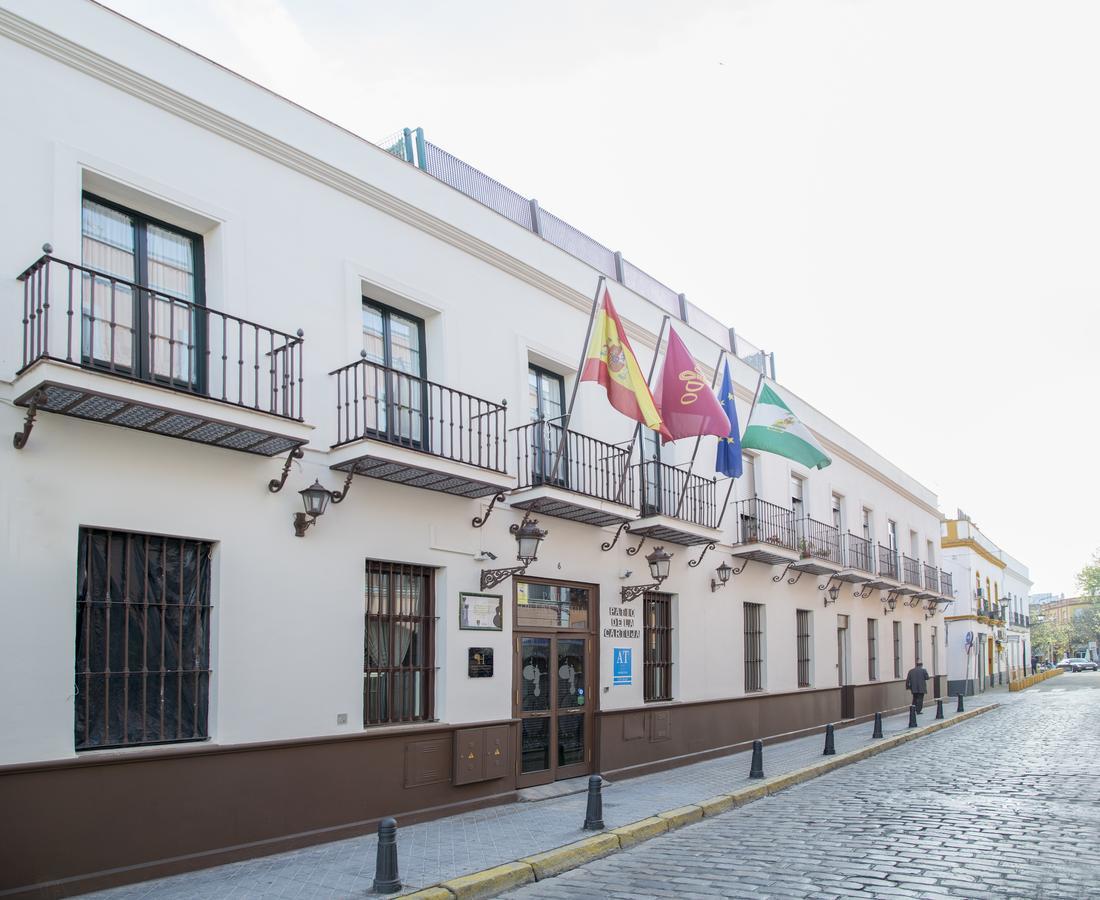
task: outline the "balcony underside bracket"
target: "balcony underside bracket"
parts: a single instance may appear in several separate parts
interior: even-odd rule
[[[790,572],[794,563],[788,563],[783,572],[772,577],[773,582],[778,583]],[[800,569],[795,569],[796,574],[792,577],[787,577],[787,583],[793,585],[797,583],[803,575],[803,571]]]
[[[714,549],[716,545],[713,541],[706,544],[703,550],[697,559],[688,562],[688,566],[693,568],[699,566],[703,558],[709,550]]]
[[[41,390],[35,393],[28,404],[27,411],[22,430],[13,434],[13,445],[15,449],[20,450],[24,448],[29,440],[29,436],[34,426],[38,409],[38,405],[45,402],[46,398],[45,392]]]
[[[835,575],[831,575],[825,584],[819,583],[817,587],[818,590],[823,592],[832,589],[839,590],[843,583],[842,579]]]
[[[627,554],[631,556],[635,555],[639,552],[646,541],[647,535],[642,535],[641,539],[637,545],[626,550]]]
[[[287,479],[293,461],[304,457],[304,452],[300,446],[295,446],[289,453],[279,478],[270,480],[268,486],[270,492],[277,493],[281,490]]]
[[[483,516],[478,516],[473,518],[471,523],[473,527],[478,528],[482,527],[488,520],[496,504],[505,500],[505,494],[501,492],[494,495],[487,508]]]
[[[868,583],[864,583],[857,589],[853,591],[853,598],[866,599],[870,596],[874,589],[872,585]]]
[[[614,536],[610,541],[606,541],[601,544],[601,550],[605,552],[610,551],[616,544],[623,532],[625,531],[629,532],[629,522],[622,522],[619,525]]]

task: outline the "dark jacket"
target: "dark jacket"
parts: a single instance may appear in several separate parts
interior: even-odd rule
[[[915,694],[923,694],[927,692],[927,683],[930,676],[926,669],[922,666],[916,666],[908,672],[906,679],[906,689]]]

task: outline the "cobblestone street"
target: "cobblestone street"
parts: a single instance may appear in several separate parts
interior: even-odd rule
[[[511,892],[508,896],[537,898],[752,897],[942,897],[1095,898],[1100,889],[1100,673],[1065,674],[1020,694],[1000,694],[1001,709],[718,817],[663,835],[639,846],[553,878]]]

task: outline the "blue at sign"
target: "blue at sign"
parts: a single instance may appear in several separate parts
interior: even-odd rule
[[[632,681],[632,648],[614,648],[613,652],[614,656],[613,667],[613,685],[631,685]]]

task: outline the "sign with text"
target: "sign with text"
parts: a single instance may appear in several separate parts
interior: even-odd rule
[[[620,685],[632,685],[632,648],[613,648],[613,684],[617,686]]]
[[[641,631],[635,625],[635,610],[629,607],[614,607],[609,607],[608,627],[604,628],[602,633],[604,638],[632,638],[636,639],[641,637]]]

